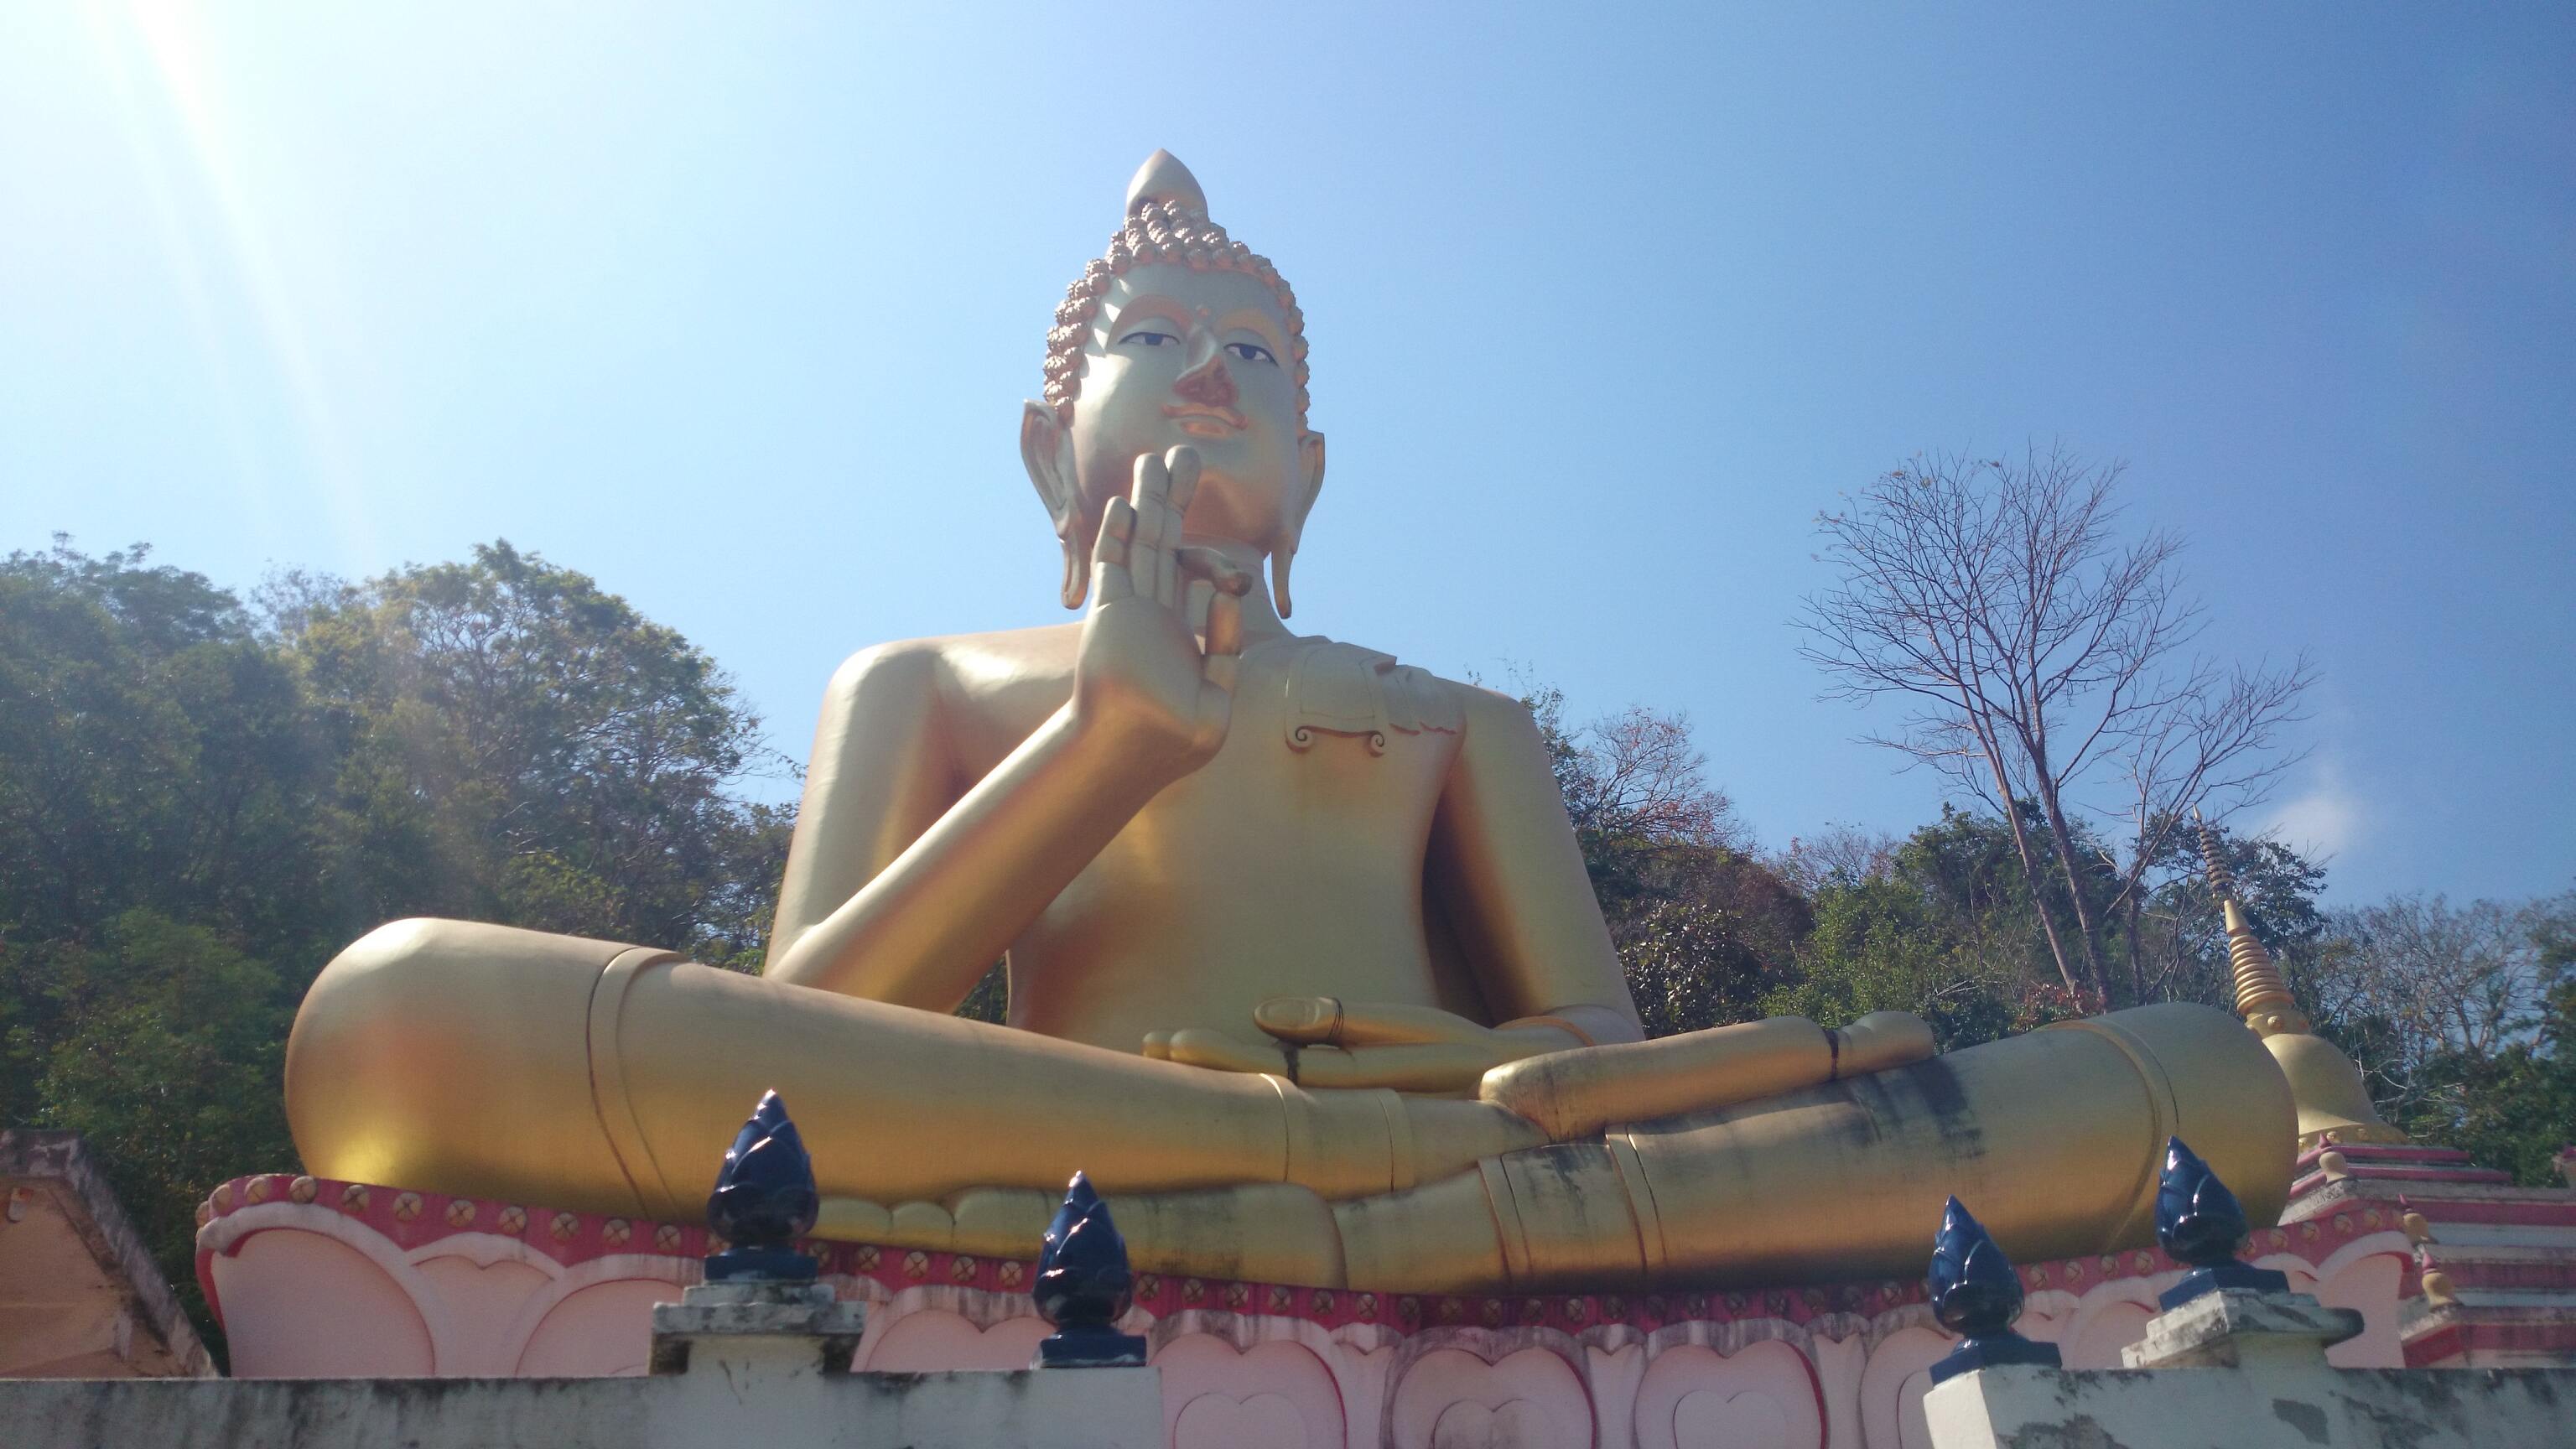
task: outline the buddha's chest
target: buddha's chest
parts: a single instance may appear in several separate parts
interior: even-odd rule
[[[1171,806],[1225,828],[1391,837],[1419,846],[1462,738],[1463,711],[1452,689],[1427,672],[1377,652],[1326,640],[1298,639],[1256,647],[1242,659],[1226,744],[1209,764],[1164,794]]]
[[[1451,685],[1382,654],[1330,641],[1300,639],[1258,646],[1243,657],[1225,744],[1210,762],[1162,791],[1130,821],[1099,862],[1103,871],[1133,880],[1239,880],[1264,891],[1302,882],[1322,910],[1363,893],[1410,899],[1419,893],[1421,854],[1463,734],[1463,711]]]
[[[1240,1032],[1254,1005],[1269,995],[1307,993],[1425,1004],[1440,1002],[1423,920],[1425,849],[1463,733],[1463,711],[1449,685],[1368,651],[1316,641],[1282,641],[1244,656],[1225,744],[1205,766],[1164,788],[1100,850],[1013,947],[1014,1021],[1055,1034],[1122,1047],[1146,1030],[1200,1026]]]

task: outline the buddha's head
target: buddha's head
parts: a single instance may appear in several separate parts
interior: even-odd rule
[[[1157,151],[1130,182],[1123,226],[1068,291],[1049,336],[1043,401],[1025,405],[1022,430],[1023,459],[1065,551],[1064,603],[1079,608],[1087,590],[1089,553],[1107,500],[1128,490],[1136,457],[1185,445],[1198,451],[1203,469],[1184,527],[1195,538],[1242,544],[1270,557],[1277,610],[1289,613],[1288,568],[1324,473],[1324,438],[1307,427],[1306,344],[1294,295],[1270,264],[1211,222],[1199,184],[1170,153]]]

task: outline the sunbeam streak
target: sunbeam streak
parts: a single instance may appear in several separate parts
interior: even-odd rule
[[[340,421],[343,403],[315,358],[315,290],[299,284],[275,243],[274,229],[296,209],[278,205],[280,186],[255,184],[246,161],[236,111],[226,104],[204,30],[206,22],[194,7],[169,0],[136,0],[119,7],[103,1],[90,9],[94,33],[120,91],[120,106],[164,229],[164,240],[216,372],[224,373],[224,361],[214,341],[211,291],[229,280],[247,304],[294,421],[294,444],[329,517],[345,565],[364,565],[378,559],[374,521]],[[214,258],[189,239],[176,194],[188,178],[173,178],[154,134],[154,109],[169,117],[219,225]],[[227,425],[254,507],[265,517],[276,505],[275,488],[260,476],[232,378],[217,377]],[[149,73],[140,86],[132,75],[127,36],[138,46]],[[208,279],[229,261],[230,279]]]

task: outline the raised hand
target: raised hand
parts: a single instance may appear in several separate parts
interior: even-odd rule
[[[1142,456],[1136,462],[1131,495],[1109,501],[1094,550],[1092,599],[1077,657],[1073,708],[1084,725],[1104,729],[1134,750],[1170,755],[1176,778],[1212,758],[1226,736],[1242,638],[1240,603],[1254,579],[1214,550],[1182,544],[1182,523],[1198,483],[1200,467],[1196,451],[1180,446],[1164,457]],[[1186,616],[1190,580],[1205,579],[1213,587],[1202,648]]]
[[[1144,1055],[1216,1069],[1286,1075],[1304,1086],[1326,1088],[1381,1087],[1422,1094],[1473,1094],[1486,1071],[1509,1062],[1586,1045],[1569,1028],[1535,1023],[1489,1027],[1432,1007],[1347,1002],[1331,997],[1277,997],[1260,1004],[1253,1021],[1271,1040],[1257,1042],[1202,1028],[1151,1034],[1144,1041]]]

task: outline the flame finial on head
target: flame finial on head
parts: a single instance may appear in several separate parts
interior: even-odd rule
[[[1158,148],[1138,169],[1128,187],[1123,214],[1132,217],[1143,203],[1161,202],[1186,212],[1205,214],[1209,208],[1203,189],[1188,168],[1167,150]]]

